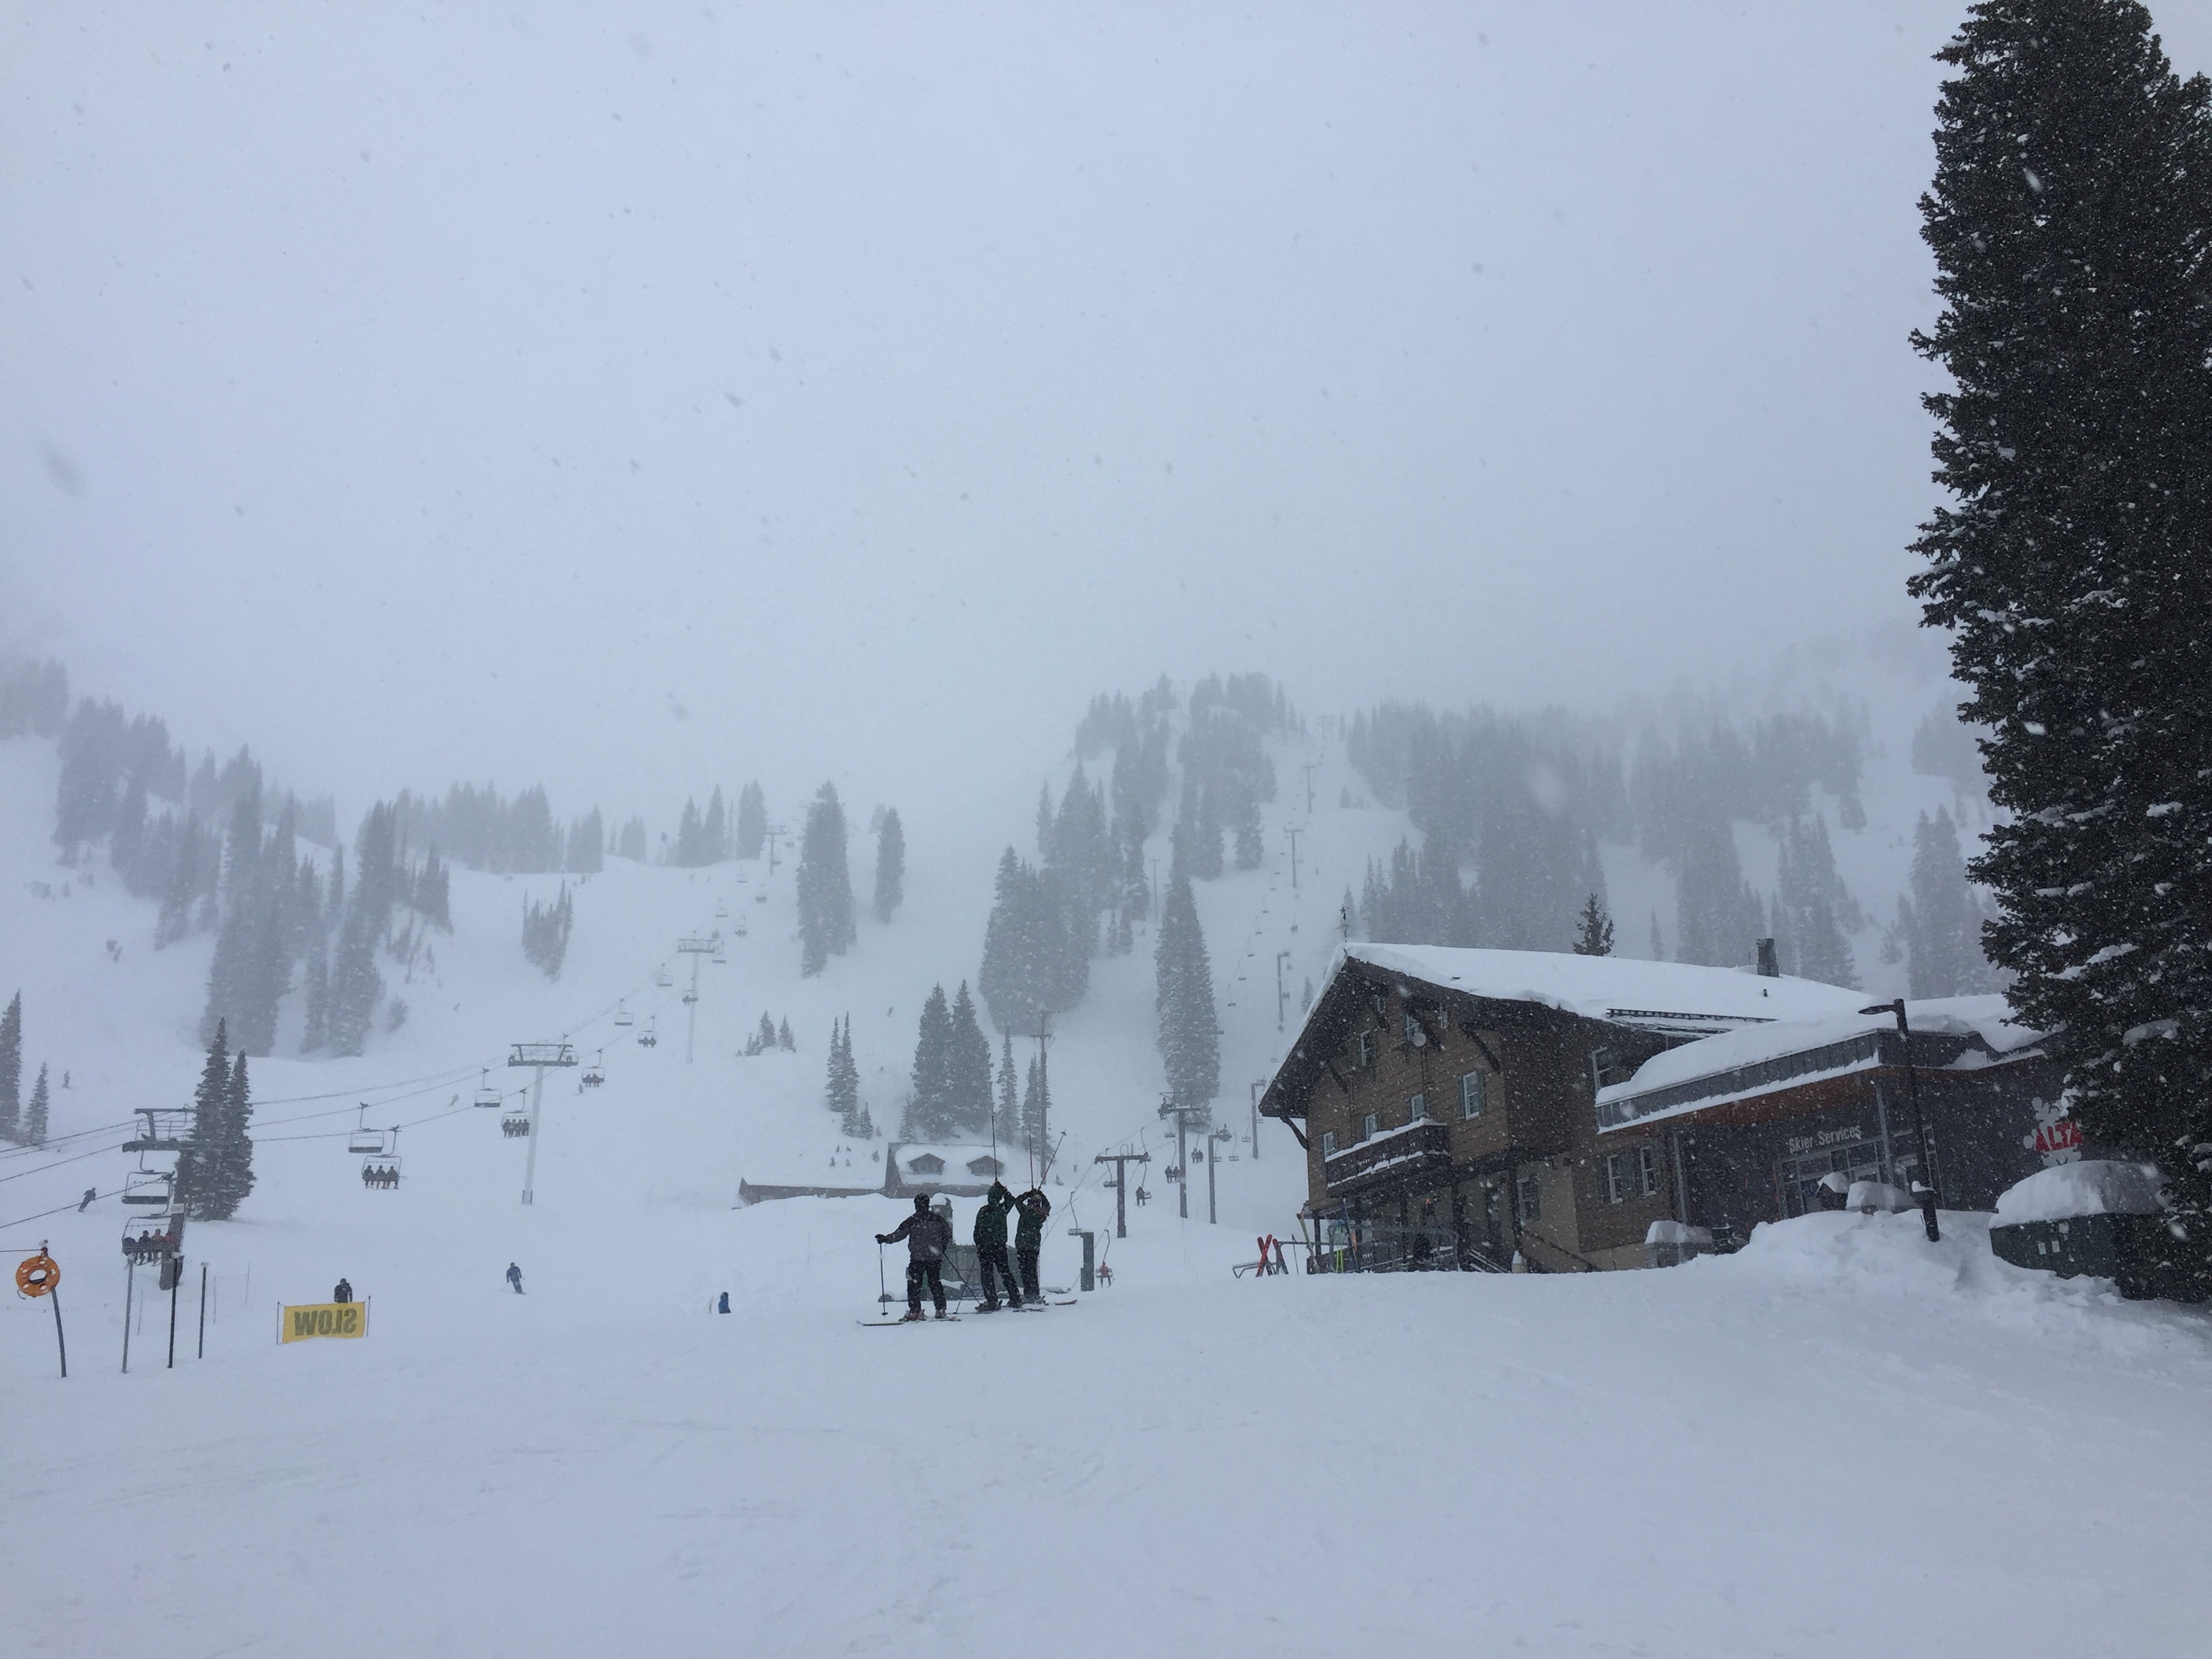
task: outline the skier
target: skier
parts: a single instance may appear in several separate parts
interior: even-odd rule
[[[96,1190],[89,1186],[85,1190],[77,1209],[81,1214],[97,1198]]]
[[[720,1292],[717,1303],[716,1310],[719,1314],[726,1315],[731,1312],[728,1292],[725,1291]]]
[[[515,1293],[523,1294],[522,1274],[518,1264],[511,1261],[505,1276]]]
[[[333,1303],[341,1304],[350,1304],[354,1299],[353,1290],[348,1279],[342,1276],[334,1288],[331,1299]]]
[[[1022,1298],[1034,1305],[1041,1305],[1043,1299],[1039,1279],[1039,1261],[1043,1224],[1051,1213],[1051,1203],[1039,1188],[1033,1187],[1014,1201],[1020,1215],[1016,1235],[1016,1255],[1021,1276]]]
[[[1000,1310],[999,1285],[1004,1283],[1006,1302],[1019,1304],[1021,1291],[1007,1255],[1007,1212],[1014,1205],[1013,1194],[1000,1182],[994,1182],[976,1216],[972,1235],[977,1255],[983,1298],[977,1305],[977,1312],[990,1312]]]
[[[904,1319],[908,1322],[921,1321],[921,1292],[926,1282],[932,1292],[936,1318],[946,1318],[946,1296],[942,1279],[942,1257],[953,1239],[950,1223],[933,1212],[927,1193],[915,1197],[915,1212],[890,1233],[876,1235],[877,1242],[883,1245],[904,1238],[909,1245],[909,1261],[907,1271],[908,1311]]]

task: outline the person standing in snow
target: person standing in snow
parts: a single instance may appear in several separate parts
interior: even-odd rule
[[[348,1279],[342,1276],[334,1288],[331,1299],[333,1303],[341,1304],[350,1304],[354,1299],[353,1291]]]
[[[1020,1273],[1023,1296],[1033,1305],[1043,1302],[1039,1277],[1039,1262],[1043,1224],[1053,1211],[1048,1199],[1039,1188],[1033,1187],[1014,1201],[1021,1217],[1017,1228],[1015,1253]]]
[[[977,1255],[983,1298],[976,1306],[979,1312],[997,1311],[1001,1306],[999,1286],[1004,1285],[1006,1303],[1018,1304],[1022,1292],[1007,1255],[1007,1214],[1015,1203],[1012,1193],[1001,1183],[994,1181],[975,1217],[972,1236]]]
[[[926,1282],[932,1292],[936,1318],[946,1318],[946,1296],[942,1279],[942,1258],[952,1242],[951,1224],[932,1211],[927,1193],[915,1197],[915,1212],[890,1233],[875,1236],[880,1245],[906,1239],[909,1249],[907,1283],[908,1307],[906,1321],[921,1320],[921,1291]]]
[[[720,1293],[716,1308],[718,1314],[726,1315],[731,1312],[728,1292],[725,1291]]]
[[[523,1294],[522,1274],[518,1264],[511,1261],[505,1276],[515,1293]]]

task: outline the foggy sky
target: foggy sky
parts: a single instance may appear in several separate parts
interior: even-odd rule
[[[1914,201],[1928,180],[1937,49],[1960,4],[1812,5],[738,7],[434,9],[9,4],[0,58],[0,643],[64,655],[83,688],[164,715],[193,744],[252,742],[289,781],[343,796],[471,775],[666,818],[684,792],[761,773],[791,788],[834,772],[896,795],[934,766],[1061,740],[1089,693],[1216,667],[1276,672],[1309,709],[1349,708],[1383,695],[1591,705],[1809,639],[1909,616],[1906,543],[1933,497],[1910,330],[1934,315]],[[2158,9],[2182,68],[2201,67],[2205,40]]]

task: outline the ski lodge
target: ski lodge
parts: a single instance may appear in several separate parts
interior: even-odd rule
[[[908,1199],[919,1194],[976,1198],[986,1194],[993,1183],[1004,1178],[1006,1164],[990,1146],[979,1144],[893,1143],[886,1150],[881,1178],[863,1182],[837,1180],[834,1158],[831,1181],[756,1182],[740,1178],[739,1205],[797,1197],[836,1197],[879,1194]]]
[[[1742,1241],[1753,1225],[1819,1206],[1824,1176],[1905,1184],[1920,1174],[1912,1102],[1917,1096],[1943,1206],[1987,1208],[2002,1188],[2038,1166],[2039,1125],[2049,1140],[2061,1071],[1993,997],[1907,1005],[1911,1059],[1891,1012],[1865,1012],[1865,993],[1765,972],[1540,952],[1353,944],[1343,948],[1259,1109],[1290,1126],[1306,1150],[1315,1265],[1323,1271],[1440,1267],[1581,1271],[1638,1267]]]

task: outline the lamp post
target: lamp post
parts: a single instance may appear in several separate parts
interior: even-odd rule
[[[1862,1015],[1893,1014],[1899,1032],[1909,1098],[1911,1107],[1920,1174],[1915,1180],[1915,1196],[1921,1208],[1926,1236],[1929,1243],[1941,1241],[1936,1207],[1940,1196],[1932,1178],[1936,1171],[1926,1134],[1915,1066],[1910,1049],[1910,1030],[1905,1000],[1900,997],[1889,1003],[1874,1005],[1860,1010]]]

